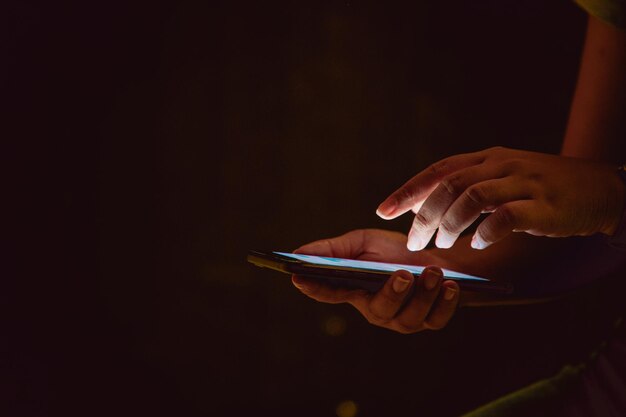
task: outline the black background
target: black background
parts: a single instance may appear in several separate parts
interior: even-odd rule
[[[179,2],[42,4],[28,1],[5,1],[2,77],[6,191],[9,289],[4,291],[3,402],[11,416],[74,415],[333,415],[340,401],[355,401],[359,416],[403,415],[454,416],[556,371],[565,363],[583,358],[606,328],[597,324],[602,312],[594,292],[545,305],[460,311],[446,330],[405,336],[370,326],[349,306],[317,304],[298,293],[285,276],[251,267],[243,261],[249,248],[290,250],[306,242],[366,226],[406,231],[410,217],[384,223],[373,212],[387,194],[428,164],[444,156],[498,145],[558,153],[575,81],[586,20],[585,13],[569,2],[425,1],[390,4],[368,1],[266,2]],[[346,326],[336,337],[324,330],[330,321]]]

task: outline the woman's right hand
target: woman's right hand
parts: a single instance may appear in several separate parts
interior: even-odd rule
[[[402,270],[394,272],[381,289],[375,293],[370,293],[364,290],[356,290],[334,287],[314,279],[294,275],[291,280],[297,288],[306,295],[318,301],[328,303],[350,303],[372,324],[406,334],[429,329],[441,329],[448,323],[455,311],[459,300],[460,290],[456,281],[444,280],[440,267],[429,266],[417,280],[407,271]],[[335,238],[316,241],[298,248],[294,253],[394,263],[411,264],[428,263],[427,252],[414,253],[407,250],[406,245],[407,237],[400,233],[381,230],[356,230]]]
[[[477,227],[471,243],[474,249],[484,249],[514,232],[525,232],[531,235],[557,237],[586,236],[601,233],[611,236],[617,230],[626,200],[626,190],[615,165],[583,159],[497,147],[478,152],[456,155],[444,159],[423,170],[388,197],[378,208],[379,217],[393,219],[408,211],[415,212],[415,218],[408,236],[408,248],[418,251],[425,248],[436,231],[435,245],[440,248],[450,248],[464,231],[484,213],[490,213]]]

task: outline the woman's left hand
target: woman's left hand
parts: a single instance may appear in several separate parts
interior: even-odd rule
[[[318,301],[332,304],[341,303],[348,303],[355,307],[371,324],[406,334],[427,330],[437,330],[445,327],[454,314],[460,299],[460,289],[456,281],[444,279],[442,270],[435,266],[428,266],[419,277],[413,276],[409,271],[401,270],[395,271],[387,280],[382,288],[375,293],[370,293],[364,290],[335,287],[317,279],[294,275],[291,282],[304,294]],[[430,264],[434,258],[427,252],[413,253],[406,250],[406,236],[396,232],[369,229],[367,230],[355,230],[338,237],[316,241],[298,248],[295,253],[362,260],[408,264]]]
[[[485,212],[491,213],[477,228],[471,243],[473,248],[483,249],[514,231],[522,231],[533,235],[559,237],[600,233],[612,235],[618,226],[624,205],[625,190],[615,166],[586,160],[497,147],[474,153],[457,155],[439,161],[418,174],[387,198],[379,207],[377,212],[382,218],[391,219],[411,210],[416,214],[406,245],[411,250],[419,250],[425,247],[437,229],[436,245],[441,248],[450,248],[462,232]]]

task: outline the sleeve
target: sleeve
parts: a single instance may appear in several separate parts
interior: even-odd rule
[[[578,5],[591,15],[599,19],[620,29],[626,30],[626,0],[574,0]]]

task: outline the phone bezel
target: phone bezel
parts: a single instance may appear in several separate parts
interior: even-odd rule
[[[324,280],[333,285],[350,288],[364,289],[371,292],[376,292],[381,288],[392,273],[388,272],[341,266],[340,267],[312,264],[304,261],[286,257],[269,251],[268,252],[253,250],[248,252],[247,261],[257,266],[271,269],[290,274],[295,274]],[[456,281],[462,290],[500,294],[510,294],[514,291],[512,284],[507,282],[482,281],[465,279],[458,277],[444,277],[447,279]],[[421,274],[413,273],[416,278]]]

